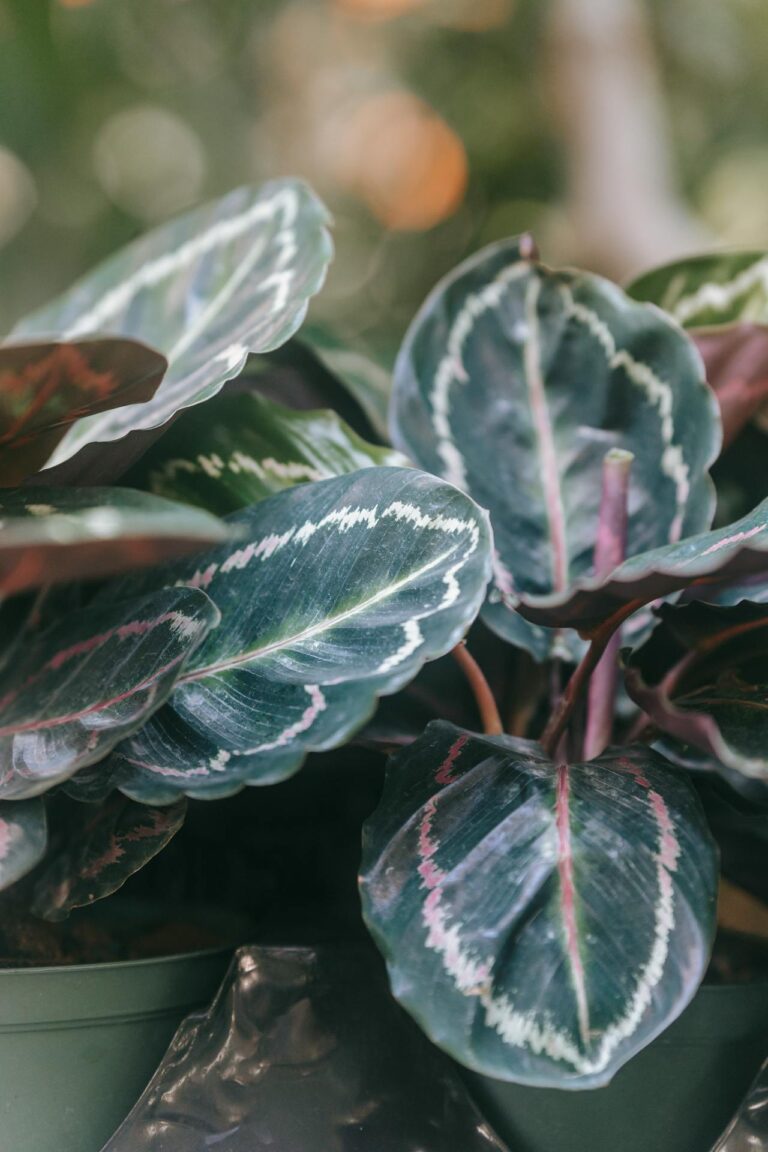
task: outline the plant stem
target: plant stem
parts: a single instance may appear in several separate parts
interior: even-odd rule
[[[482,670],[466,647],[466,642],[462,641],[451,652],[464,673],[471,688],[477,704],[481,719],[484,733],[488,735],[502,735],[504,730],[500,715],[492,691]]]
[[[602,490],[595,555],[595,574],[599,577],[608,575],[625,559],[627,529],[629,476],[633,457],[631,453],[615,449],[606,454],[603,464]],[[600,755],[610,742],[613,728],[621,635],[618,628],[611,637],[590,681],[588,694],[587,717],[583,753],[585,760],[591,760]]]

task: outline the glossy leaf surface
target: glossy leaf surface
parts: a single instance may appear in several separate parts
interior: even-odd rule
[[[117,796],[97,809],[85,807],[70,829],[66,845],[52,855],[35,886],[33,908],[35,914],[49,920],[63,920],[74,908],[86,906],[117,891],[127,879],[147,863],[167,845],[183,824],[186,812],[186,801],[182,800],[170,807],[152,809]]]
[[[394,994],[436,1042],[467,1066],[499,1079],[553,1087],[595,1087],[607,1083],[620,1066],[661,1031],[684,1009],[705,973],[715,922],[718,855],[692,788],[667,762],[645,747],[610,750],[589,764],[553,764],[536,745],[506,737],[483,737],[437,722],[418,741],[392,759],[381,804],[368,822],[363,842],[362,891],[365,919],[387,960]]]
[[[692,341],[657,310],[631,301],[618,287],[594,275],[551,270],[529,257],[530,241],[495,244],[461,266],[434,290],[409,330],[395,369],[392,428],[394,441],[420,466],[447,478],[490,510],[496,545],[494,581],[483,619],[497,632],[542,660],[564,639],[527,624],[515,611],[521,596],[563,595],[593,568],[604,455],[614,447],[634,453],[629,502],[628,554],[671,542],[710,525],[714,493],[707,473],[720,445],[719,416]]]
[[[179,588],[160,591],[136,600],[89,606],[36,635],[27,636],[13,659],[0,674],[0,798],[17,799],[38,795],[82,767],[100,760],[124,737],[136,730],[168,697],[185,664],[220,618],[215,605],[198,589]]]
[[[80,418],[124,405],[151,400],[163,377],[168,363],[161,354],[132,340],[96,339],[71,343],[43,343],[0,346],[0,485],[12,487],[42,468],[71,425]]]
[[[221,515],[255,503],[267,496],[300,483],[313,482],[372,466],[404,464],[403,458],[394,451],[367,444],[331,411],[297,412],[280,406],[254,393],[220,396],[183,414],[127,478],[126,482],[175,500],[200,506]]]
[[[661,730],[704,751],[729,768],[750,776],[768,780],[768,606],[746,602],[729,608],[696,603],[679,608],[665,606],[660,610],[661,624],[646,643],[628,657],[625,678],[628,692]]]
[[[590,632],[615,614],[622,613],[684,589],[701,587],[706,592],[707,585],[720,587],[725,580],[768,572],[768,498],[745,517],[720,529],[690,537],[678,543],[631,557],[604,579],[590,578],[579,581],[567,593],[523,601],[520,609],[530,620],[553,627],[566,626]]]
[[[339,337],[327,327],[322,327],[311,323],[302,329],[299,339],[331,374],[342,383],[365,413],[373,428],[385,441],[388,437],[388,411],[392,387],[391,374],[373,354],[360,348],[357,340],[346,335]]]
[[[189,663],[168,704],[138,735],[122,744],[113,757],[132,777],[120,787],[136,798],[162,803],[179,791],[210,796],[236,792],[245,782],[268,783],[296,771],[307,752],[338,746],[370,716],[378,695],[393,692],[411,679],[423,664],[453,648],[477,614],[489,575],[490,535],[485,515],[465,495],[433,477],[409,469],[371,468],[349,475],[285,490],[228,519],[246,532],[243,541],[160,571],[119,581],[106,594],[123,598],[155,580],[203,588],[222,612],[222,620]]]
[[[21,802],[0,802],[0,891],[8,888],[32,869],[43,857],[47,841],[46,809],[42,800],[35,799]]]
[[[106,261],[56,301],[20,322],[13,335],[21,337],[58,334],[67,341],[97,332],[134,337],[162,351],[170,362],[167,376],[151,402],[81,421],[69,431],[50,463],[63,462],[92,441],[116,440],[133,430],[153,428],[166,422],[176,411],[210,398],[243,368],[249,352],[265,352],[287,341],[302,323],[309,300],[321,286],[332,251],[326,210],[303,183],[288,180],[267,184],[262,189],[241,188],[151,232]]]
[[[81,489],[28,487],[0,492],[0,595],[6,596],[51,583],[108,576],[127,569],[145,567],[179,555],[191,553],[226,539],[231,533],[221,521],[201,510],[182,506],[152,495],[121,488],[91,488]]]

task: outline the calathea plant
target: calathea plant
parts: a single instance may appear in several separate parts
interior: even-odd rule
[[[138,241],[20,327],[0,355],[9,357],[8,465],[0,553],[6,656],[0,675],[0,879],[51,919],[111,892],[176,834],[189,798],[210,799],[286,779],[314,752],[357,740],[362,767],[369,744],[397,745],[380,806],[367,824],[361,884],[366,921],[387,959],[395,993],[433,1039],[469,1066],[522,1083],[583,1087],[600,1085],[683,1010],[705,973],[715,929],[718,853],[687,768],[690,744],[712,771],[765,780],[759,725],[761,604],[732,603],[768,569],[768,511],[760,506],[741,523],[712,531],[715,492],[707,472],[720,450],[721,418],[694,342],[671,317],[595,276],[547,269],[528,238],[487,249],[438,286],[408,332],[396,367],[391,407],[394,448],[372,444],[381,416],[381,369],[313,328],[296,333],[331,255],[323,209],[303,185],[285,182],[235,193]],[[412,732],[413,700],[446,655],[470,683],[483,731],[450,723],[461,688],[439,694],[425,732]],[[356,432],[331,412],[297,411],[274,401],[334,396],[356,418]],[[476,660],[491,638],[513,682],[492,688]],[[64,792],[80,813],[46,839],[46,805]]]

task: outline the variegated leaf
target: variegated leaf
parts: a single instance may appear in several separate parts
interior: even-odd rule
[[[376,433],[386,442],[388,436],[388,411],[392,385],[390,373],[372,353],[360,347],[358,340],[346,335],[341,339],[329,328],[310,323],[301,330],[299,342],[308,348],[333,377],[342,383],[362,409]]]
[[[674,262],[648,272],[629,286],[628,291],[634,298],[654,303],[668,312],[684,327],[689,329],[704,359],[708,380],[717,395],[723,419],[725,446],[732,442],[746,423],[768,399],[768,255],[760,252],[725,252],[698,256]]]
[[[702,750],[721,763],[745,775],[768,780],[768,606],[746,602],[728,608],[695,603],[679,608],[666,606],[659,610],[662,623],[646,643],[627,657],[625,677],[628,692],[661,730]]]
[[[41,799],[17,802],[0,802],[0,890],[6,889],[29,872],[44,857],[47,841],[46,807]]]
[[[704,381],[702,364],[690,340],[658,310],[632,301],[611,283],[593,275],[551,270],[536,261],[528,238],[493,245],[462,265],[434,290],[409,330],[395,369],[392,427],[394,441],[420,466],[447,478],[490,510],[496,544],[493,587],[483,615],[490,628],[542,661],[563,645],[563,637],[532,626],[515,611],[522,596],[564,595],[593,569],[604,455],[611,447],[634,453],[629,502],[628,554],[678,540],[711,524],[714,491],[706,471],[719,449],[721,432],[716,404]]]
[[[71,429],[50,461],[57,465],[93,441],[116,440],[133,430],[153,428],[166,422],[178,410],[208,399],[243,368],[249,352],[264,352],[282,345],[301,326],[309,300],[322,285],[332,251],[326,210],[303,183],[290,180],[266,184],[262,189],[240,188],[216,202],[197,209],[143,237],[102,264],[58,300],[20,322],[13,335],[20,337],[59,334],[68,341],[97,331],[137,338],[161,350],[170,361],[167,376],[151,402],[81,421]]]
[[[149,494],[121,488],[90,488],[82,489],[27,487],[0,492],[0,595],[4,597],[47,584],[107,576],[132,568],[143,567],[196,551],[231,537],[231,531],[219,520],[202,510],[186,507]]]
[[[128,769],[131,781],[120,785],[131,796],[159,800],[177,792],[214,796],[236,791],[246,783],[272,782],[298,769],[307,752],[338,746],[372,714],[377,696],[395,691],[413,677],[424,662],[444,654],[459,641],[480,607],[490,572],[490,534],[485,514],[465,495],[433,477],[409,469],[371,468],[350,475],[288,489],[228,519],[248,533],[240,546],[215,549],[194,563],[175,564],[164,571],[119,581],[105,594],[122,597],[156,580],[204,588],[222,612],[222,623],[192,658],[167,705],[138,735],[122,744],[112,756],[120,770]]]
[[[481,737],[440,722],[392,760],[382,801],[365,828],[361,887],[366,921],[387,960],[394,994],[435,1042],[467,1066],[494,1077],[539,1086],[582,1088],[606,1084],[620,1066],[664,1029],[689,1002],[705,972],[715,926],[718,855],[692,787],[672,766],[647,748],[612,749],[591,763],[552,763],[536,745],[506,737]]]
[[[0,798],[19,799],[38,795],[86,765],[99,761],[124,737],[135,731],[166,700],[183,668],[220,616],[207,594],[197,589],[180,588],[159,591],[135,600],[89,606],[36,635],[27,636],[12,661],[0,673]]]
[[[35,914],[52,921],[64,919],[75,908],[89,905],[113,893],[166,846],[183,825],[186,812],[186,800],[181,800],[169,808],[153,809],[116,796],[96,810],[85,808],[68,831],[66,845],[52,856],[35,886],[33,908]]]
[[[566,592],[543,597],[523,598],[519,609],[530,620],[547,626],[576,628],[587,635],[614,616],[624,616],[632,610],[684,589],[701,590],[705,596],[708,585],[718,589],[727,579],[748,577],[753,574],[768,573],[768,498],[745,517],[720,529],[692,536],[677,543],[631,557],[605,578],[589,577],[578,581]]]
[[[220,396],[183,414],[126,478],[126,483],[223,515],[297,484],[321,480],[375,465],[401,465],[407,462],[397,452],[367,444],[330,411],[296,412],[273,403],[256,393]]]
[[[135,341],[120,339],[96,339],[67,343],[51,342],[0,346],[0,486],[16,485],[40,469],[74,422],[88,415],[151,399],[166,372],[167,362],[161,354]]]

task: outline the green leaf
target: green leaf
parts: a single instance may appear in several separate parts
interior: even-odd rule
[[[82,489],[28,487],[0,492],[0,596],[4,597],[47,584],[112,575],[128,569],[152,565],[176,556],[187,554],[228,538],[231,534],[226,525],[206,512],[176,504],[152,495],[121,488],[88,488]]]
[[[71,425],[80,418],[128,404],[151,400],[168,366],[162,354],[134,341],[118,339],[96,339],[69,343],[41,343],[0,346],[0,486],[13,486],[42,468]]]
[[[115,797],[94,812],[93,808],[85,808],[69,832],[66,846],[52,855],[35,886],[33,905],[34,914],[51,921],[63,920],[75,908],[89,905],[117,891],[127,880],[165,847],[182,826],[186,813],[186,800],[181,800],[171,807],[153,810],[120,797]]]
[[[768,779],[768,606],[746,602],[729,608],[696,603],[678,608],[664,606],[659,612],[661,623],[646,643],[626,658],[625,678],[628,692],[661,730],[702,750],[721,763],[747,776]]]
[[[332,254],[327,211],[303,183],[290,180],[266,184],[262,189],[241,188],[146,235],[106,261],[55,302],[22,321],[13,332],[18,337],[58,334],[69,340],[100,331],[133,337],[161,350],[170,362],[167,376],[152,401],[80,421],[69,432],[50,461],[57,465],[91,442],[116,440],[133,430],[154,428],[166,422],[176,411],[210,398],[243,368],[249,352],[266,352],[281,345],[295,333],[305,316],[309,299],[320,289]]]
[[[650,271],[631,284],[627,290],[634,298],[656,304],[668,312],[684,327],[689,329],[704,359],[708,381],[717,395],[723,419],[725,446],[732,442],[746,423],[768,398],[768,255],[760,252],[711,253],[675,262]]]
[[[19,799],[35,796],[72,775],[77,769],[100,760],[124,737],[136,730],[166,700],[183,668],[220,616],[207,595],[196,589],[180,588],[160,591],[133,601],[91,605],[36,635],[27,636],[14,658],[0,673],[0,798]]]
[[[392,760],[381,804],[365,828],[361,886],[365,919],[388,963],[394,994],[438,1045],[469,1067],[499,1079],[540,1086],[582,1088],[603,1086],[627,1060],[659,1034],[686,1006],[704,974],[714,933],[718,870],[716,849],[692,788],[665,760],[646,748],[612,749],[591,763],[552,763],[536,745],[506,737],[481,737],[440,722]]]
[[[710,253],[676,261],[651,270],[633,281],[627,288],[628,294],[638,300],[655,304],[667,312],[685,328],[709,328],[739,323],[768,324],[768,256],[765,252],[742,251]]]
[[[519,609],[529,620],[552,627],[571,627],[587,635],[614,617],[624,617],[629,612],[651,602],[687,588],[700,589],[707,596],[707,585],[718,587],[728,580],[768,572],[768,498],[745,517],[718,530],[701,533],[674,544],[631,557],[605,578],[591,577],[577,581],[566,593],[523,600]]]
[[[328,327],[310,323],[303,328],[298,339],[349,392],[362,409],[376,432],[385,442],[388,438],[388,411],[392,387],[391,374],[373,354],[359,346],[359,340],[346,334],[341,338]]]
[[[47,829],[45,805],[42,800],[35,799],[21,802],[0,802],[0,890],[6,889],[29,872],[44,857],[47,841]]]
[[[490,512],[496,544],[494,580],[483,618],[498,634],[543,660],[563,646],[563,637],[530,626],[516,611],[522,597],[563,596],[593,569],[604,455],[611,448],[630,450],[634,456],[629,503],[628,554],[675,541],[711,524],[714,490],[706,472],[720,446],[720,426],[715,402],[704,381],[701,361],[689,339],[656,309],[633,302],[613,284],[590,274],[550,270],[530,257],[528,240],[496,243],[469,260],[436,287],[409,330],[395,369],[392,422],[394,440],[416,463],[462,487]]]
[[[401,465],[406,463],[399,453],[367,444],[331,411],[297,412],[280,406],[256,394],[223,395],[183,414],[126,478],[126,483],[152,491],[158,495],[199,506],[221,515],[260,501],[267,496],[300,483],[317,481],[375,465]]]
[[[249,783],[270,783],[297,770],[308,752],[339,746],[369,718],[379,695],[394,692],[413,677],[425,662],[445,654],[459,641],[480,608],[490,571],[490,535],[486,516],[462,493],[433,477],[409,469],[371,468],[350,475],[288,489],[228,519],[247,533],[239,547],[228,546],[168,569],[116,582],[109,596],[131,595],[153,580],[204,588],[223,614],[221,623],[192,658],[167,705],[136,736],[122,744],[113,755],[112,769],[128,770],[129,781],[119,784],[128,795],[153,802],[166,802],[181,790],[190,795],[226,795]]]

